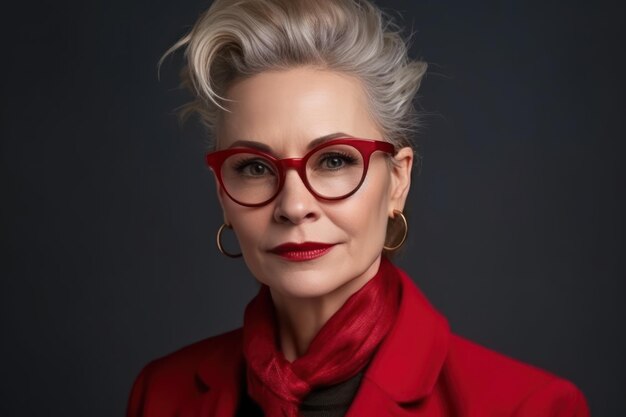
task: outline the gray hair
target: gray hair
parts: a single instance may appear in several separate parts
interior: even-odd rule
[[[370,115],[380,128],[386,140],[398,147],[412,146],[411,136],[417,129],[419,120],[412,101],[428,66],[425,62],[409,59],[406,44],[397,26],[375,6],[367,0],[215,0],[207,11],[201,15],[189,33],[168,49],[159,62],[159,67],[167,55],[183,47],[186,63],[181,73],[182,84],[193,93],[194,100],[182,107],[180,115],[185,119],[192,114],[197,114],[211,133],[215,134],[222,111],[228,111],[224,95],[232,81],[271,70],[279,70],[308,65],[351,75],[359,79],[367,96]]]

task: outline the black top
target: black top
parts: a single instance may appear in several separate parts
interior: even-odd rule
[[[303,417],[343,417],[347,412],[359,388],[363,374],[362,371],[350,379],[341,383],[332,386],[320,388],[312,391],[303,401],[300,408],[300,412]],[[247,394],[244,389],[236,416],[239,417],[263,417],[264,415],[261,409]]]

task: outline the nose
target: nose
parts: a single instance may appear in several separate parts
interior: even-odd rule
[[[311,194],[298,174],[295,169],[288,169],[285,175],[285,181],[282,189],[275,199],[274,218],[278,223],[286,223],[299,224],[310,221],[314,221],[320,217],[320,210],[317,199]]]

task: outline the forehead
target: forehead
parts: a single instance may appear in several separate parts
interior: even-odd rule
[[[265,72],[236,82],[227,90],[226,97],[234,101],[229,103],[230,112],[224,112],[218,131],[218,148],[225,148],[234,142],[240,140],[262,142],[280,154],[298,153],[305,149],[311,140],[338,132],[344,132],[350,136],[377,139],[381,138],[380,132],[370,114],[366,95],[361,83],[357,78],[337,72],[306,67],[300,67],[282,71]]]

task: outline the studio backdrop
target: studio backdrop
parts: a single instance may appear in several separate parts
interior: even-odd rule
[[[215,246],[215,234],[222,221],[214,181],[202,158],[209,138],[196,121],[181,126],[174,111],[190,98],[179,86],[180,53],[167,58],[157,79],[157,60],[190,26],[209,3],[204,1],[35,1],[4,4],[0,89],[1,289],[3,381],[0,391],[0,416],[123,416],[132,381],[147,362],[197,340],[240,326],[244,308],[259,287],[242,262],[222,257]],[[618,2],[378,0],[379,4],[403,27],[411,42],[411,56],[430,63],[416,103],[423,120],[416,138],[421,161],[415,172],[407,209],[410,231],[404,254],[396,260],[448,320],[453,331],[483,345],[571,380],[585,393],[594,416],[626,416],[625,314],[624,161],[624,6]]]

